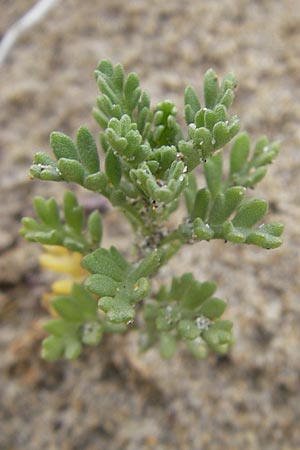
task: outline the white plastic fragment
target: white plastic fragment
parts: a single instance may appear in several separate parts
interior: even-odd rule
[[[10,27],[4,35],[0,43],[0,65],[4,62],[10,51],[13,46],[23,32],[30,28],[34,25],[45,16],[47,12],[51,9],[58,0],[40,0],[22,17],[14,24]]]

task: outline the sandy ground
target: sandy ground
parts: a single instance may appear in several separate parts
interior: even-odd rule
[[[300,450],[300,372],[299,231],[300,213],[299,190],[300,156],[300,9],[298,0],[273,1],[265,0],[158,1],[84,0],[63,0],[37,25],[20,38],[1,68],[0,149],[1,172],[0,297],[0,349],[1,353],[0,416],[0,448],[6,450],[149,450]],[[227,317],[234,320],[236,344],[228,357],[211,356],[203,362],[195,361],[182,351],[170,362],[161,361],[155,350],[141,356],[136,352],[136,334],[109,339],[96,349],[86,350],[78,361],[48,364],[40,360],[41,324],[47,315],[38,301],[47,284],[47,275],[40,272],[37,263],[38,247],[25,243],[18,235],[20,216],[31,214],[33,195],[61,195],[59,185],[28,181],[27,170],[35,151],[48,148],[48,134],[55,129],[74,135],[80,124],[85,123],[97,134],[97,127],[90,113],[97,92],[92,73],[99,59],[104,57],[123,63],[126,69],[138,72],[144,86],[152,95],[153,104],[166,97],[172,98],[182,110],[183,89],[187,82],[199,87],[204,73],[211,66],[221,75],[233,70],[240,81],[234,109],[253,139],[263,134],[282,142],[282,152],[255,194],[268,199],[271,204],[269,220],[281,220],[285,225],[284,246],[271,252],[251,247],[225,245],[222,241],[185,248],[164,273],[165,277],[191,269],[201,279],[215,279],[219,284],[219,294],[229,299]],[[27,0],[12,2],[0,0],[0,33],[2,33],[35,2]],[[128,228],[120,223],[115,212],[107,211],[105,244],[115,243],[125,250]]]

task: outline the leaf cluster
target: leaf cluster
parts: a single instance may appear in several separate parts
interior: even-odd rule
[[[93,211],[86,219],[83,206],[79,205],[75,194],[70,191],[65,191],[63,201],[63,212],[64,216],[63,221],[60,215],[60,211],[57,202],[53,197],[47,200],[41,197],[34,198],[34,207],[39,221],[32,218],[26,217],[22,219],[22,228],[19,232],[28,240],[34,242],[38,242],[45,245],[58,245],[63,246],[69,250],[84,253],[92,250],[100,245],[102,237],[102,217],[98,210]],[[84,228],[86,223],[86,230]]]
[[[224,179],[223,168],[223,154],[219,152],[215,154],[204,163],[204,171],[207,187],[198,190],[195,180],[190,180],[189,186],[185,193],[186,204],[191,223],[188,231],[186,226],[182,228],[183,233],[197,240],[219,238],[238,244],[244,243],[256,245],[267,249],[275,248],[281,245],[281,235],[283,231],[282,223],[274,222],[254,226],[263,220],[268,210],[268,203],[264,200],[254,197],[246,198],[246,188],[253,188],[266,174],[267,166],[279,152],[277,143],[269,144],[266,138],[261,138],[256,145],[251,157],[249,159],[250,143],[247,133],[242,133],[234,142],[230,152],[230,169],[227,179]]]
[[[171,358],[176,350],[178,342],[183,341],[191,353],[199,359],[207,355],[207,347],[219,353],[225,353],[233,341],[231,321],[219,320],[226,308],[226,302],[212,295],[216,292],[216,285],[212,282],[200,282],[194,279],[192,273],[187,273],[178,278],[174,277],[169,289],[163,286],[155,297],[146,303],[143,312],[143,316],[145,323],[145,330],[140,339],[141,349],[146,350],[158,342],[161,356],[165,358]]]
[[[67,359],[74,359],[78,357],[82,350],[82,345],[87,345],[94,346],[100,343],[104,333],[119,333],[124,331],[124,326],[120,325],[116,325],[106,320],[106,318],[100,315],[97,307],[97,303],[94,297],[82,285],[74,284],[71,294],[68,296],[57,296],[52,302],[52,306],[59,317],[48,321],[44,326],[45,331],[49,333],[48,337],[44,339],[42,347],[42,356],[49,361],[53,361],[63,357]]]
[[[146,349],[157,343],[164,358],[172,356],[181,340],[195,356],[202,357],[208,348],[221,353],[227,350],[232,342],[232,323],[221,318],[227,303],[213,295],[216,288],[214,283],[196,281],[190,273],[174,278],[169,288],[164,286],[157,294],[151,293],[151,279],[183,245],[205,240],[220,239],[236,244],[252,244],[268,249],[280,246],[283,227],[279,222],[262,223],[268,210],[267,201],[246,194],[266,175],[267,167],[278,154],[279,146],[262,136],[252,149],[249,136],[244,132],[236,136],[240,129],[240,120],[229,112],[237,82],[232,74],[226,75],[220,83],[212,68],[204,76],[202,100],[192,86],[186,87],[184,101],[185,128],[180,125],[175,104],[168,100],[161,101],[155,108],[151,107],[149,94],[142,90],[138,76],[134,73],[126,75],[122,66],[102,59],[95,72],[95,78],[100,91],[93,114],[100,127],[99,140],[102,151],[101,162],[96,141],[86,126],[79,127],[75,140],[60,132],[53,132],[50,137],[50,143],[55,159],[42,152],[36,154],[30,172],[32,177],[42,180],[75,183],[108,199],[114,207],[120,209],[132,225],[135,238],[136,261],[128,262],[116,248],[105,249],[101,247],[102,223],[100,214],[95,211],[86,218],[74,195],[69,191],[64,195],[62,220],[56,200],[37,198],[34,203],[39,220],[24,218],[21,233],[29,240],[49,245],[62,245],[71,250],[80,251],[84,256],[82,265],[90,274],[81,287],[75,286],[71,296],[54,300],[54,308],[62,318],[45,328],[52,334],[44,343],[44,354],[51,359],[62,356],[71,357],[78,354],[84,341],[92,338],[85,337],[88,329],[91,336],[101,336],[105,326],[126,328],[126,324],[135,321],[141,329],[141,348]],[[186,213],[179,226],[173,226],[170,221],[171,214],[179,208],[181,198],[185,201]],[[224,154],[230,141],[228,172],[224,170]],[[88,319],[83,307],[84,299],[94,312]],[[197,174],[203,172],[204,186],[198,186]],[[138,311],[142,311],[143,325],[135,318]]]
[[[133,320],[135,316],[134,306],[148,294],[150,289],[150,285],[148,277],[156,271],[159,265],[160,261],[157,251],[153,251],[136,267],[128,263],[116,248],[112,247],[108,250],[101,248],[86,256],[83,261],[83,265],[92,275],[87,278],[86,285],[88,289],[100,298],[98,304],[99,308],[105,312],[109,320],[116,323],[126,323]]]

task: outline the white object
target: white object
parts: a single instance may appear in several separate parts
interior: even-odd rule
[[[39,0],[30,10],[14,24],[12,25],[4,35],[0,43],[0,65],[4,62],[11,49],[21,34],[26,30],[34,25],[45,16],[48,11],[53,7],[57,0]]]

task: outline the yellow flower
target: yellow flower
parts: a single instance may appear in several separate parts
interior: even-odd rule
[[[42,267],[52,270],[56,272],[68,274],[75,278],[83,277],[88,273],[81,267],[82,255],[78,252],[72,252],[61,246],[44,246],[47,253],[41,255],[40,259],[40,263]]]
[[[58,295],[70,295],[74,282],[82,283],[88,274],[85,269],[82,268],[81,263],[83,256],[77,252],[72,252],[61,246],[44,246],[45,253],[40,256],[39,260],[42,267],[53,271],[67,275],[67,278],[60,279],[51,284],[51,293],[45,293],[42,298],[42,304],[49,310],[52,315],[57,316],[54,310],[51,306],[51,300]]]

